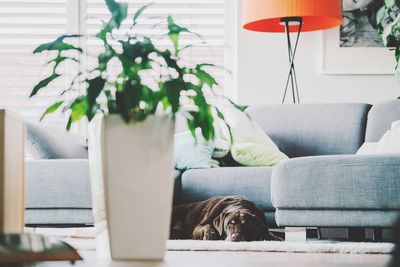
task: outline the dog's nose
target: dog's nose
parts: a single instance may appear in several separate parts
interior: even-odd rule
[[[237,234],[233,234],[231,237],[232,241],[237,242],[235,241],[239,241],[238,238],[239,240],[238,236],[239,237]]]

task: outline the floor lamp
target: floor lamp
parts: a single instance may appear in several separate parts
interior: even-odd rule
[[[284,103],[288,94],[289,84],[291,88],[293,103],[300,103],[300,98],[295,66],[294,62],[300,35],[301,32],[323,30],[338,26],[342,23],[341,8],[341,0],[243,0],[243,28],[247,30],[262,32],[282,32],[286,33],[288,47],[289,63],[289,70],[285,86],[282,103]],[[289,33],[296,33],[296,37],[293,43]]]

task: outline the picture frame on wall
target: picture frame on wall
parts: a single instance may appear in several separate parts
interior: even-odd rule
[[[360,0],[356,1],[350,0],[342,0],[342,6],[343,22],[341,26],[321,33],[321,71],[323,74],[354,75],[393,75],[396,63],[394,57],[394,52],[383,46],[383,43],[376,27],[376,14],[383,5],[383,0]]]

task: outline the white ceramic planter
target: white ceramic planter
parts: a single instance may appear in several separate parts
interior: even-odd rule
[[[103,177],[102,146],[102,127],[105,125],[102,123],[103,117],[100,113],[89,123],[88,131],[89,159],[91,186],[92,204],[92,208],[96,237],[96,253],[98,258],[105,259],[111,259],[110,247],[109,246],[109,236],[108,232],[106,214],[105,197]]]
[[[103,117],[101,131],[101,163],[102,171],[93,161],[91,174],[95,175],[97,171],[97,177],[93,177],[91,181],[97,184],[91,187],[98,191],[93,193],[93,201],[100,201],[100,204],[93,203],[96,221],[96,216],[101,217],[101,194],[104,200],[109,236],[109,241],[112,258],[118,260],[158,260],[163,258],[165,251],[165,244],[169,234],[173,189],[173,145],[174,123],[173,119],[169,117],[150,116],[143,122],[138,122],[127,124],[116,114]],[[104,181],[104,190],[102,195],[101,182],[93,180],[98,178],[101,171]],[[103,243],[106,239],[98,240]],[[92,158],[97,156],[92,154]]]

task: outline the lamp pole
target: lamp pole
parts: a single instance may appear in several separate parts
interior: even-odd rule
[[[285,25],[285,30],[287,37],[288,52],[289,60],[289,67],[290,65],[289,71],[286,82],[284,94],[283,98],[282,103],[285,103],[287,92],[289,87],[289,83],[291,84],[293,103],[300,103],[299,91],[296,73],[294,61],[296,53],[300,35],[302,26],[303,25],[303,21],[302,17],[285,17],[281,19],[281,23]],[[297,34],[294,45],[293,47],[292,42],[290,36],[290,25],[297,24],[298,28]]]

